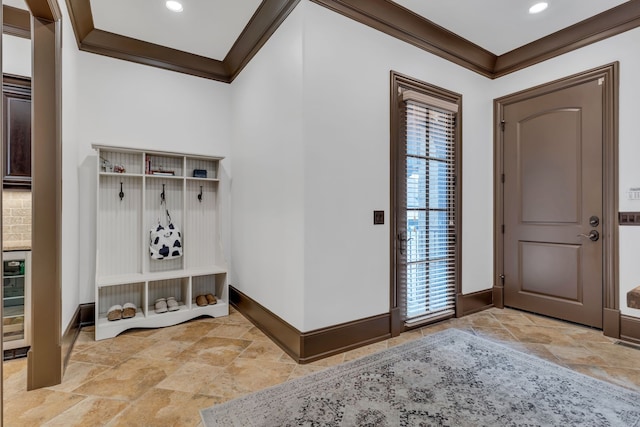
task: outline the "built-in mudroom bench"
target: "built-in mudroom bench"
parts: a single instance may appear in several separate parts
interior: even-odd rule
[[[219,174],[221,157],[136,149],[99,145],[92,145],[97,152],[97,210],[96,227],[95,340],[113,337],[128,329],[162,327],[176,324],[203,315],[216,317],[229,315],[227,270],[220,239],[219,212]]]

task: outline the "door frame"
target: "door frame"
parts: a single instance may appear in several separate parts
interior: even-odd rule
[[[406,330],[401,309],[401,293],[396,275],[397,267],[397,225],[398,220],[396,212],[399,208],[398,179],[398,161],[400,157],[400,151],[404,145],[399,107],[400,99],[400,89],[410,89],[457,104],[459,108],[455,125],[456,139],[455,163],[456,173],[456,180],[454,200],[456,212],[455,219],[456,238],[455,249],[456,300],[455,305],[456,317],[462,317],[460,301],[462,297],[461,292],[462,274],[461,270],[462,260],[462,154],[463,146],[462,123],[462,95],[449,90],[391,70],[390,75],[390,209],[389,217],[390,249],[390,331],[393,338]],[[443,319],[435,318],[428,323],[435,322]],[[426,325],[421,323],[416,328]]]
[[[504,172],[503,161],[503,143],[502,120],[505,106],[587,82],[603,78],[603,113],[604,117],[603,130],[603,216],[602,220],[603,248],[603,331],[605,336],[620,338],[620,332],[618,227],[617,215],[618,207],[618,117],[619,63],[615,62],[495,99],[494,101],[494,266],[493,303],[495,307],[504,308],[504,244],[502,228],[504,221],[504,195],[502,177]]]

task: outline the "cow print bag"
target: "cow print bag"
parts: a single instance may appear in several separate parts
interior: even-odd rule
[[[180,230],[172,222],[168,210],[167,212],[168,226],[163,226],[158,220],[158,224],[150,230],[150,255],[152,259],[161,260],[166,260],[181,257],[183,254],[182,239]]]

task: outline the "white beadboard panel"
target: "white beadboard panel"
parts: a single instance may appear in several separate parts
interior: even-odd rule
[[[143,159],[141,153],[123,152],[110,151],[100,150],[100,156],[101,160],[107,160],[112,166],[119,165],[124,167],[126,173],[133,174],[142,174],[143,170]],[[103,167],[102,168],[102,161],[100,170],[103,172],[110,172]]]
[[[167,156],[162,156],[154,154],[146,154],[150,160],[150,170],[172,171],[175,176],[179,177],[184,176],[183,171],[184,161],[183,157]]]
[[[149,312],[155,312],[155,301],[160,298],[174,297],[182,307],[184,305],[190,300],[189,289],[189,277],[183,277],[185,278],[154,281],[148,282],[148,296]]]
[[[140,245],[141,221],[140,213],[142,197],[141,184],[142,177],[100,175],[98,202],[99,203],[97,227],[98,236],[97,245],[98,256],[97,269],[98,276],[107,276],[115,274],[129,274],[141,272],[141,249]],[[121,182],[124,196],[121,201],[119,197]]]
[[[185,267],[189,269],[205,268],[220,263],[220,243],[218,231],[219,227],[217,211],[217,182],[207,181],[193,181],[189,180],[186,184],[185,201],[185,216],[183,239],[184,253],[188,254]],[[202,189],[202,199],[198,199]]]
[[[148,249],[149,235],[151,228],[157,225],[160,220],[161,225],[168,226],[168,221],[166,215],[166,210],[169,211],[173,225],[180,230],[182,237],[183,243],[190,237],[184,233],[183,224],[183,193],[184,179],[171,179],[155,176],[153,177],[145,176],[145,209],[144,222],[145,241],[147,246],[145,252],[146,265],[149,272],[156,272],[182,269],[186,254],[185,250],[182,257],[166,260],[155,260],[150,258]],[[161,194],[163,190],[164,185],[165,203],[161,205]]]
[[[202,295],[211,294],[215,295],[218,300],[228,301],[226,281],[226,276],[225,272],[220,274],[199,276],[192,276],[192,306],[196,305],[195,300],[198,295]]]
[[[129,302],[135,304],[138,309],[137,311],[141,312],[144,305],[144,282],[140,283],[134,283],[100,288],[99,293],[99,303],[98,312],[99,318],[105,318],[110,307],[117,304],[122,305]]]
[[[186,158],[186,169],[185,174],[190,177],[193,176],[193,171],[196,169],[202,169],[207,171],[207,179],[217,179],[217,168],[218,162],[213,160],[197,158]]]

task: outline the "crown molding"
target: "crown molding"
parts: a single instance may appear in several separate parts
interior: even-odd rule
[[[496,56],[492,53],[445,29],[401,6],[393,2],[385,0],[310,0],[313,2],[380,31],[476,72],[487,77],[492,77]]]
[[[569,52],[640,26],[640,0],[632,0],[538,40],[498,56],[446,30],[434,23],[390,1],[384,0],[310,0],[355,20],[485,76],[494,79],[538,63],[559,55]]]
[[[142,41],[97,29],[93,29],[84,37],[79,45],[80,50],[159,68],[224,82],[228,82],[228,76],[222,62],[182,51]]]
[[[297,4],[301,0],[264,0],[238,38],[223,61],[218,60],[115,34],[95,28],[89,0],[66,0],[68,10],[78,46],[80,50],[103,55],[164,69],[228,83],[232,81],[275,31]]]
[[[389,0],[309,0],[315,3],[459,65],[489,78],[494,79],[640,26],[640,0],[632,0],[550,35],[499,56],[488,51]],[[91,52],[178,72],[229,83],[238,75],[301,0],[264,0],[223,61],[208,58],[99,30],[94,27],[89,0],[66,0],[72,24],[80,50]],[[26,0],[30,2],[46,2],[46,0]]]
[[[26,10],[13,7],[4,4],[2,7],[3,26],[2,33],[24,38],[30,39],[30,13]]]
[[[635,28],[640,26],[640,0],[631,0],[620,5],[559,31],[497,57],[493,78],[497,78],[563,54],[575,50]]]
[[[234,44],[224,59],[224,64],[229,73],[230,82],[232,81],[267,41],[280,25],[297,5],[300,0],[264,0]]]
[[[67,9],[74,33],[79,48],[82,50],[81,44],[90,32],[94,30],[94,26],[90,3],[90,0],[66,0]]]

